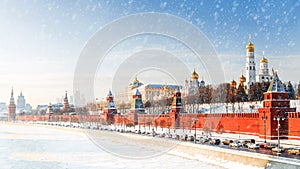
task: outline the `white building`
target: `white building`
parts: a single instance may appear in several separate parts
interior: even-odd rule
[[[257,81],[260,82],[271,82],[272,80],[272,75],[269,71],[268,64],[268,60],[265,58],[264,53],[263,51],[262,59],[260,61],[260,67],[259,72],[257,76]]]
[[[245,65],[246,71],[246,84],[249,91],[250,87],[250,86],[256,83],[256,73],[255,62],[254,49],[254,45],[251,41],[251,36],[249,36],[249,42],[246,47],[246,67]]]
[[[182,91],[183,96],[194,95],[200,94],[199,93],[199,89],[200,87],[204,87],[205,85],[204,79],[203,81],[202,79],[200,83],[199,81],[199,77],[198,73],[197,73],[194,68],[194,71],[192,72],[190,80],[186,80],[185,83],[184,87]]]

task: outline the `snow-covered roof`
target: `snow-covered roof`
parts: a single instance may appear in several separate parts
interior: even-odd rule
[[[277,72],[275,72],[274,75],[273,79],[268,89],[268,92],[286,92],[281,81],[278,76]]]

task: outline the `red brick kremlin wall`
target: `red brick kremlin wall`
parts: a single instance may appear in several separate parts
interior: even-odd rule
[[[153,127],[174,128],[175,120],[179,120],[180,127],[176,128],[191,130],[195,128],[194,121],[195,116],[196,118],[196,128],[201,130],[208,130],[222,133],[222,132],[246,134],[259,136],[264,139],[264,125],[263,121],[259,115],[259,113],[225,113],[223,114],[180,114],[180,119],[175,119],[175,117],[171,115],[166,114],[158,115],[152,115],[142,114],[138,115],[138,124],[141,126]],[[77,122],[98,122],[104,124],[106,124],[99,115],[89,115],[82,117],[75,115],[54,115],[50,118],[47,118],[47,116],[19,116],[16,118],[20,121],[36,121]],[[287,138],[293,140],[300,140],[300,112],[290,112],[287,117],[288,117],[288,134]],[[128,118],[121,115],[115,115],[114,120],[114,124],[118,125],[122,124],[129,125],[133,125],[133,122],[128,119]],[[270,120],[271,124],[275,122],[274,120]],[[265,130],[269,130],[268,128]]]

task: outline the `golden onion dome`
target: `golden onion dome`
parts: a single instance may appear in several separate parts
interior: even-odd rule
[[[254,52],[254,45],[251,41],[246,45],[246,49],[251,52]]]
[[[243,74],[240,78],[240,82],[246,82],[246,78]]]
[[[264,52],[263,50],[262,59],[261,58],[260,63],[268,63],[268,61],[265,57]]]
[[[199,77],[198,73],[196,73],[195,68],[192,74],[192,79],[198,79]]]
[[[263,57],[260,61],[262,63],[268,63],[268,60],[267,59]]]
[[[230,84],[232,86],[236,86],[237,84],[235,80],[232,80]]]

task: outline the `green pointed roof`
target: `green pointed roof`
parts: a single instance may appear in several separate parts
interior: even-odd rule
[[[277,72],[275,72],[273,76],[273,79],[268,89],[268,92],[286,92],[282,83],[278,76]]]

